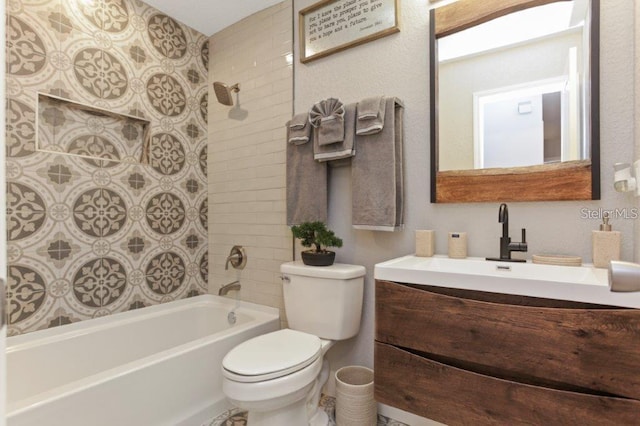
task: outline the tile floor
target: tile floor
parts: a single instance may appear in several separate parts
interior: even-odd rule
[[[201,426],[247,426],[247,412],[237,408],[233,408],[205,423]],[[329,417],[329,426],[335,426],[335,399],[336,398],[324,395],[320,402],[320,406],[325,410]],[[374,426],[410,426],[406,424],[378,414],[377,425],[371,425]]]

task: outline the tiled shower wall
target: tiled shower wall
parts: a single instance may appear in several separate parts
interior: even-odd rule
[[[287,0],[257,13],[213,35],[210,39],[210,58],[209,82],[222,81],[229,85],[240,83],[240,91],[234,108],[219,104],[212,91],[209,108],[209,202],[210,292],[217,293],[219,287],[239,277],[242,287],[240,299],[280,308],[283,316],[282,285],[279,272],[280,264],[291,259],[291,235],[286,225],[285,211],[285,122],[291,118],[293,76],[292,53],[292,1]],[[246,267],[238,276],[236,271],[224,269],[225,260],[232,246],[237,244],[245,246],[248,258]]]
[[[8,316],[10,336],[36,330],[178,299],[207,292],[207,112],[208,38],[137,0],[7,0],[7,72],[7,140]],[[148,165],[136,162],[138,156],[101,156],[99,160],[36,150],[36,119],[46,120],[56,134],[72,116],[52,107],[38,118],[37,91],[122,114],[140,117],[150,121],[151,139]],[[74,124],[79,140],[71,142],[77,147],[97,138],[109,138],[99,121],[88,117],[85,122]],[[126,141],[140,140],[137,129],[123,122],[120,132]],[[94,149],[86,144],[80,152]]]

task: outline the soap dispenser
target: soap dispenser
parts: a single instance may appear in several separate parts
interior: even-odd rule
[[[606,211],[603,216],[603,222],[600,226],[600,231],[594,230],[592,237],[593,265],[598,268],[608,268],[611,260],[620,260],[621,242],[621,233],[618,231],[612,231],[612,227],[609,221],[609,215]]]

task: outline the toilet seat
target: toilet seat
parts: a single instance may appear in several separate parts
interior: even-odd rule
[[[285,329],[255,337],[240,344],[230,351],[224,358],[222,363],[224,376],[231,380],[246,383],[251,383],[270,380],[288,375],[304,369],[322,356],[322,343],[320,338],[314,335],[290,329]]]

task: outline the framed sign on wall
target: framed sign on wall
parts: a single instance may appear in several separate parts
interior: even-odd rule
[[[303,63],[332,54],[339,51],[380,38],[399,31],[399,0],[324,0],[299,11],[300,49],[300,61]]]

